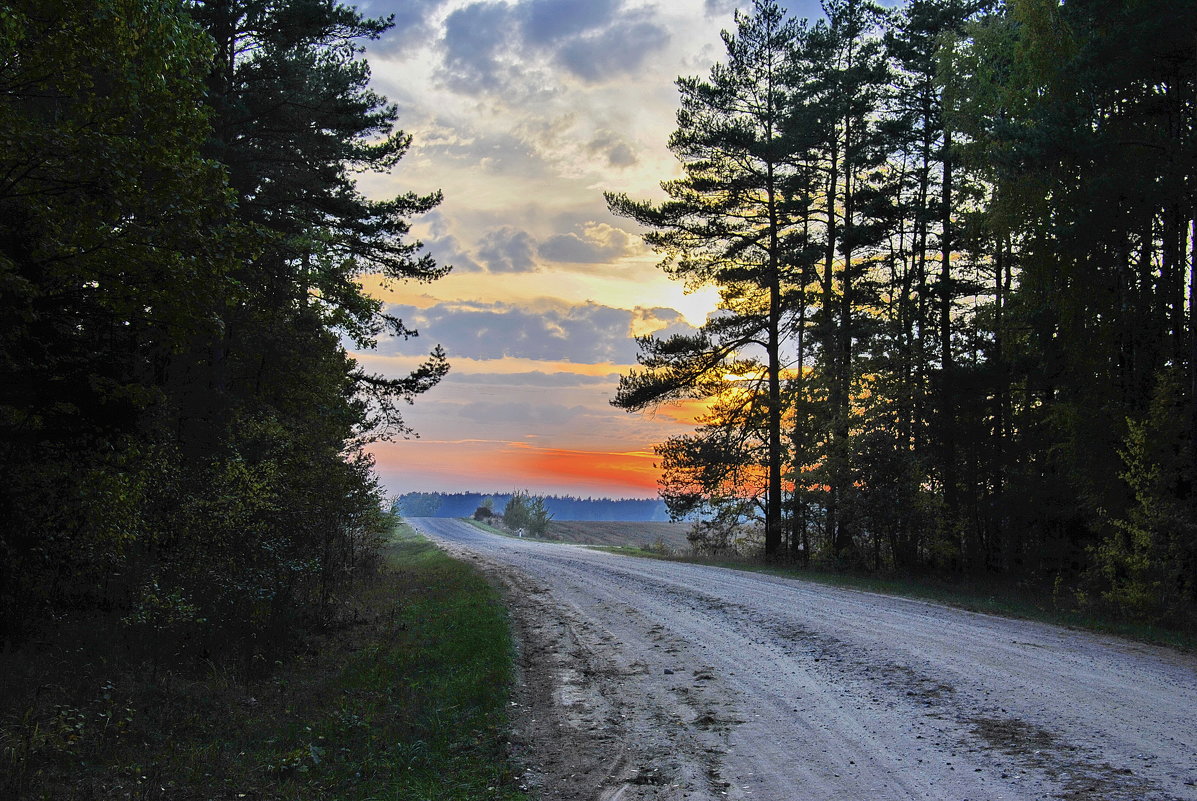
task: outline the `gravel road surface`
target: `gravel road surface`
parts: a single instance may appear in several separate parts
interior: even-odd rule
[[[475,561],[506,587],[519,640],[521,673],[513,706],[514,752],[528,768],[527,781],[544,801],[631,801],[635,799],[759,799],[771,801],[887,801],[894,799],[977,801],[1016,799],[1197,800],[1197,660],[1190,654],[1052,626],[977,614],[926,603],[717,568],[616,556],[573,546],[536,543],[489,535],[459,520],[424,518],[409,521],[451,552]]]

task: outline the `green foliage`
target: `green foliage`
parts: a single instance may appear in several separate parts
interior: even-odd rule
[[[332,2],[167,2],[160,0],[18,2],[0,13],[0,107],[0,350],[0,635],[7,640],[38,626],[98,615],[152,663],[220,651],[256,670],[297,625],[329,613],[341,592],[373,567],[381,535],[390,525],[364,444],[407,430],[398,409],[444,376],[447,366],[439,348],[410,376],[392,379],[367,374],[346,354],[343,335],[367,348],[382,334],[412,335],[355,281],[367,271],[392,280],[431,280],[444,272],[408,238],[411,217],[435,206],[439,194],[368,202],[356,189],[355,174],[390,169],[411,140],[394,126],[397,110],[370,89],[359,41],[380,36],[389,25]]]
[[[397,505],[396,511],[408,517],[425,517],[436,516],[440,508],[442,501],[441,497],[435,493],[407,493]]]
[[[623,195],[607,193],[610,210],[650,228],[644,240],[663,256],[662,269],[689,287],[709,285],[720,289],[720,311],[693,336],[675,335],[665,340],[641,338],[638,360],[642,368],[622,377],[613,405],[633,411],[673,400],[712,397],[728,371],[763,372],[765,389],[759,423],[765,448],[759,459],[768,477],[764,487],[742,486],[729,489],[728,482],[690,482],[687,492],[712,506],[753,496],[762,498],[769,554],[776,554],[781,543],[782,461],[781,342],[792,307],[787,289],[809,265],[796,253],[807,243],[794,244],[796,224],[810,204],[810,179],[793,148],[784,113],[794,89],[794,45],[801,29],[774,0],[756,0],[750,13],[736,12],[736,31],[723,33],[727,60],[712,67],[709,79],[680,78],[681,107],[670,147],[682,165],[684,177],[661,184],[670,199],[659,205],[634,201]],[[713,421],[691,439],[720,438],[720,430],[733,424]],[[677,485],[686,479],[668,479]]]
[[[1121,455],[1126,468],[1122,475],[1135,498],[1125,517],[1113,520],[1106,538],[1094,549],[1096,577],[1104,600],[1129,617],[1147,618],[1174,625],[1192,622],[1197,596],[1197,513],[1192,494],[1193,458],[1192,419],[1187,413],[1174,372],[1162,374],[1151,406],[1145,419],[1128,421],[1128,434]]]
[[[502,515],[504,527],[513,532],[521,531],[533,537],[542,538],[547,536],[553,515],[547,510],[543,497],[532,495],[526,491],[515,491],[505,506]]]

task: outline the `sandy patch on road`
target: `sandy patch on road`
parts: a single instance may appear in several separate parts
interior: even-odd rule
[[[729,783],[720,776],[720,756],[728,751],[728,731],[738,720],[728,715],[723,690],[712,687],[713,673],[711,667],[678,664],[676,642],[659,626],[647,631],[654,653],[638,657],[586,621],[586,616],[561,604],[531,578],[452,548],[456,556],[472,560],[503,589],[511,611],[517,646],[517,674],[510,713],[512,731],[511,750],[517,763],[525,766],[524,782],[541,801],[618,801],[667,799],[726,800]]]

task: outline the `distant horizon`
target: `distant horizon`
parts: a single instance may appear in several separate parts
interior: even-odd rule
[[[670,516],[664,500],[649,498],[621,498],[532,493],[533,497],[541,498],[547,511],[554,519],[584,521],[666,521]],[[411,491],[394,498],[392,507],[405,517],[467,517],[473,515],[487,499],[493,499],[495,513],[501,513],[507,508],[515,494],[521,490],[492,493],[475,491],[459,492]]]
[[[395,497],[411,494],[421,494],[455,496],[465,495],[494,496],[508,496],[518,492],[525,492],[534,496],[562,498],[569,498],[579,500],[608,501],[663,501],[659,495],[645,496],[580,495],[572,492],[541,492],[522,487],[512,489],[496,490],[477,490],[411,489],[397,493]]]

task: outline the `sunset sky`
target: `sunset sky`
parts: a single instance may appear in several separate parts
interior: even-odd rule
[[[416,224],[415,232],[440,262],[454,266],[452,274],[434,283],[375,290],[419,337],[408,341],[389,341],[357,358],[376,373],[404,375],[438,342],[448,351],[452,373],[407,410],[406,419],[421,438],[380,445],[375,450],[380,474],[388,490],[503,490],[647,497],[657,492],[652,444],[693,428],[683,409],[632,415],[609,406],[619,375],[635,363],[635,334],[676,332],[701,323],[716,301],[713,290],[689,295],[662,274],[634,224],[607,212],[603,190],[660,199],[659,181],[678,175],[677,163],[665,145],[675,125],[678,75],[705,75],[723,53],[720,30],[731,26],[736,3],[725,0],[483,0],[377,0],[357,4],[367,15],[395,15],[397,27],[367,49],[376,89],[400,106],[400,126],[415,137],[412,149],[391,175],[363,178],[362,190],[372,197],[442,189],[445,202]],[[817,0],[791,0],[789,8],[798,17],[819,15]]]

